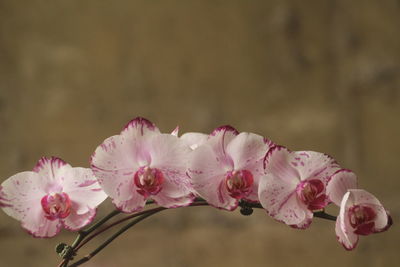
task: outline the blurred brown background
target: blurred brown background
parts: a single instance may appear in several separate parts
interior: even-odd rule
[[[71,1],[14,1],[0,0],[0,182],[17,172],[31,169],[42,155],[56,155],[75,166],[88,166],[88,158],[97,146],[107,137],[118,133],[124,124],[133,117],[142,116],[152,120],[164,131],[169,132],[179,123],[182,132],[195,131],[209,132],[220,124],[231,124],[240,130],[256,132],[294,150],[315,150],[331,154],[345,167],[352,169],[359,175],[359,186],[376,195],[392,213],[395,224],[389,232],[362,238],[356,251],[347,252],[336,242],[333,222],[316,219],[310,229],[305,231],[295,230],[275,221],[259,210],[249,217],[207,208],[171,210],[158,215],[132,230],[89,262],[86,266],[159,266],[163,267],[214,266],[392,266],[399,262],[400,234],[396,222],[400,221],[399,184],[400,120],[400,0],[345,1],[282,1]],[[65,231],[57,238],[48,240],[35,239],[22,231],[18,222],[0,212],[0,266],[55,266],[59,261],[53,247],[60,241],[71,243],[75,235]],[[81,252],[87,253],[99,243],[98,239]],[[108,202],[101,210],[102,214],[112,208]]]

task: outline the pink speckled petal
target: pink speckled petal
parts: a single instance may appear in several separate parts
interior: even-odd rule
[[[144,136],[155,133],[160,133],[159,129],[157,128],[155,124],[150,121],[146,119],[141,117],[137,117],[128,122],[124,128],[122,132],[122,133],[132,135],[137,135]]]
[[[230,126],[221,126],[214,130],[209,136],[206,142],[206,143],[212,147],[216,156],[218,161],[222,164],[225,165],[230,168],[233,168],[233,161],[232,159],[226,152],[227,147],[230,142],[239,134],[237,130],[234,128]]]
[[[354,233],[354,228],[350,225],[348,215],[348,207],[353,204],[350,198],[350,192],[346,192],[343,197],[340,206],[340,210],[336,220],[335,230],[338,241],[343,245],[345,249],[350,250],[354,249],[358,242],[358,235]]]
[[[341,169],[334,174],[329,181],[327,186],[326,189],[327,194],[331,201],[337,205],[338,206],[340,206],[342,199],[344,195],[349,189],[353,189],[357,188],[357,178],[355,174],[351,171],[346,169]]]
[[[180,138],[183,142],[193,150],[195,149],[206,142],[209,136],[203,133],[194,132],[190,132],[182,135]]]
[[[251,171],[254,176],[259,176],[264,174],[263,167],[263,162],[265,154],[267,153],[269,149],[268,145],[264,142],[264,138],[262,136],[251,133],[247,133],[243,132],[236,136],[228,145],[226,150],[232,159],[234,164],[234,170],[240,170],[245,169]]]
[[[227,172],[233,169],[228,168],[218,160],[216,153],[210,145],[204,144],[191,153],[191,159],[189,163],[188,175],[192,178],[193,187],[197,193],[199,195],[203,198],[210,204],[216,207],[231,210],[237,207],[237,200],[231,197],[228,193],[225,186],[223,186],[224,180]]]
[[[135,137],[122,135],[108,138],[97,148],[91,159],[91,167],[100,185],[106,194],[112,198],[118,198],[120,202],[131,198],[131,187],[134,175],[141,163],[150,163],[150,157],[144,147],[145,140],[142,138],[138,141]]]
[[[77,215],[81,215],[85,214],[94,209],[105,200],[107,196],[101,188],[96,179],[91,169],[78,167],[76,168],[71,168],[65,173],[66,177],[63,183],[63,192],[67,193],[69,197],[74,204],[74,211]]]
[[[308,210],[306,206],[298,200],[296,195],[292,193],[287,200],[281,203],[278,213],[273,217],[277,220],[283,222],[288,225],[292,226],[296,228],[305,229],[310,225],[313,214],[310,210]]]
[[[346,202],[346,207],[353,205],[361,205],[359,204],[367,205],[372,208],[376,212],[375,225],[375,232],[379,232],[384,229],[386,229],[389,223],[389,217],[386,211],[383,206],[380,202],[375,196],[368,192],[364,190],[360,189],[349,189],[349,201]]]
[[[278,182],[285,184],[294,190],[296,186],[300,181],[300,176],[295,166],[291,162],[294,155],[293,152],[288,151],[285,147],[279,146],[275,146],[269,150],[265,158],[264,163],[265,169],[265,173],[269,175],[271,174],[274,179],[279,179],[283,181]]]
[[[151,156],[151,162],[149,167],[157,169],[161,171],[165,179],[160,193],[173,198],[179,198],[184,197],[193,192],[193,190],[189,179],[186,173],[189,154],[191,151],[178,137],[168,134],[158,134],[149,139],[148,147],[148,151]]]
[[[171,132],[171,135],[178,136],[179,132],[179,126],[175,126],[177,127]]]
[[[63,219],[63,224],[65,228],[71,231],[77,231],[84,227],[92,222],[96,214],[96,209],[88,209],[86,213],[79,214],[75,212],[80,208],[78,207],[80,204],[73,203],[72,206],[71,212],[67,218]]]
[[[359,239],[358,235],[353,233],[353,231],[349,231],[345,232],[345,230],[342,226],[343,223],[340,222],[344,220],[339,216],[338,216],[335,224],[335,228],[336,236],[338,240],[343,246],[346,250],[353,250],[357,245]]]
[[[33,203],[37,203],[40,208],[40,202],[42,197],[47,194],[42,181],[41,176],[37,173],[28,171],[24,172],[18,173],[9,178],[2,183],[3,192],[8,198],[8,205],[3,208],[4,212],[8,215],[18,220],[23,220],[27,215],[33,206]]]
[[[121,211],[126,213],[130,213],[142,210],[144,207],[146,203],[146,198],[142,195],[137,192],[137,188],[135,186],[133,189],[134,194],[133,192],[131,199],[125,200],[126,201],[121,201],[118,199],[113,199],[113,204]]]
[[[56,184],[62,182],[64,175],[65,171],[72,167],[71,166],[61,159],[56,157],[42,157],[37,163],[34,168],[33,171],[38,173],[41,177],[45,177],[46,182],[50,184],[52,183]]]
[[[233,160],[234,166],[234,170],[247,170],[251,172],[253,176],[254,181],[253,182],[252,191],[249,196],[246,197],[247,200],[254,201],[258,201],[258,186],[260,177],[264,176],[263,160],[265,155],[270,148],[263,137],[252,133],[240,133],[228,144],[227,148],[227,152]]]
[[[194,196],[192,195],[187,195],[183,197],[177,198],[170,197],[160,192],[159,194],[155,195],[152,197],[155,202],[160,206],[168,208],[174,208],[186,206],[190,205],[194,200]]]
[[[321,180],[326,185],[328,181],[333,174],[341,168],[339,166],[334,159],[327,155],[322,153],[311,151],[296,151],[291,155],[290,159],[290,163],[296,168],[300,175],[301,180],[312,179],[317,179]]]
[[[31,201],[29,208],[26,208],[26,212],[24,213],[24,217],[21,218],[21,226],[31,234],[35,237],[46,238],[52,237],[59,233],[62,227],[62,224],[59,219],[53,221],[46,219],[44,213],[40,204],[40,200],[36,200],[35,202]]]
[[[309,225],[312,217],[312,212],[310,212],[304,204],[297,200],[297,197],[295,192],[296,184],[288,183],[285,179],[281,179],[273,174],[270,174],[261,178],[259,185],[259,200],[261,204],[270,216],[289,225],[295,226],[298,228],[304,228]]]

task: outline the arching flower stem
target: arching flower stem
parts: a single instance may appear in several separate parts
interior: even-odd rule
[[[87,229],[79,232],[78,236],[70,247],[64,244],[69,251],[69,253],[64,254],[64,260],[59,265],[59,267],[69,267],[78,266],[88,261],[103,249],[120,235],[136,224],[150,216],[167,209],[163,207],[156,207],[154,208],[131,214],[116,221],[95,232],[94,231],[115,216],[121,213],[119,210],[114,210],[96,223]],[[92,239],[117,225],[118,225],[131,219],[134,219],[119,230],[90,253],[74,263],[68,265],[69,262],[78,251]],[[244,215],[250,215],[254,208],[260,209],[264,208],[258,203],[253,203],[245,201],[240,201],[241,213]],[[335,221],[336,217],[326,213],[323,210],[321,211],[314,212],[314,216],[324,219]],[[209,206],[209,204],[204,200],[200,198],[196,198],[196,200],[190,205],[187,207],[202,206]],[[154,204],[154,201],[148,201],[147,204]],[[245,214],[241,211],[245,209],[248,213]]]

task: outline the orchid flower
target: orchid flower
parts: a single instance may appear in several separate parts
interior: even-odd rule
[[[192,179],[193,186],[197,193],[211,205],[218,208],[229,210],[234,210],[238,205],[240,199],[256,202],[258,201],[258,183],[263,173],[263,158],[272,145],[271,142],[256,134],[250,133],[238,133],[237,130],[229,126],[223,126],[213,131],[205,142],[195,149],[191,154],[191,159],[189,163],[188,174]]]
[[[35,237],[51,237],[56,235],[63,227],[69,230],[76,231],[90,223],[93,219],[96,213],[96,207],[106,199],[106,195],[99,186],[91,170],[84,168],[73,168],[61,159],[54,157],[49,158],[41,158],[32,171],[27,171],[15,174],[2,183],[2,207],[6,214],[22,222],[22,227]]]
[[[341,203],[339,216],[337,217],[335,230],[338,240],[347,250],[351,250],[355,248],[359,239],[359,235],[369,235],[369,234],[382,232],[388,229],[392,225],[392,220],[390,216],[376,197],[364,190],[360,189],[350,189],[343,197]]]
[[[116,135],[108,138],[96,149],[91,159],[91,166],[101,186],[119,210],[129,213],[141,210],[145,205],[147,199],[151,199],[161,206],[171,208],[190,205],[194,198],[190,182],[186,174],[186,169],[188,154],[191,150],[175,134],[162,134],[154,124],[143,118],[137,118],[130,121],[122,131],[120,135]]]
[[[329,203],[329,199],[326,194],[326,186],[330,178],[339,168],[335,160],[324,154],[311,151],[302,151],[292,152],[281,146],[276,146],[269,151],[265,158],[265,170],[266,176],[260,180],[259,189],[259,197],[261,205],[265,208],[269,215],[277,220],[282,222],[295,228],[305,229],[310,225],[313,217],[313,211],[321,210]]]

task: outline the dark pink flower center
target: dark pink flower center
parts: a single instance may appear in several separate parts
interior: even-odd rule
[[[134,182],[135,184],[138,188],[137,192],[146,197],[150,195],[155,195],[161,191],[163,182],[164,182],[164,178],[163,174],[160,170],[156,168],[152,168],[145,166],[140,168],[139,169],[135,174],[134,177]]]
[[[368,206],[359,205],[355,205],[350,208],[349,209],[348,213],[349,219],[351,226],[355,229],[354,233],[361,235],[366,235],[370,234],[374,232],[376,213],[372,208]]]
[[[307,180],[302,182],[297,186],[296,190],[298,198],[305,204],[306,204],[308,209],[314,211],[312,210],[316,210],[323,209],[328,203],[328,199],[325,193],[325,187],[322,181],[316,179]]]
[[[240,199],[244,197],[246,197],[250,194],[252,190],[252,186],[254,182],[253,176],[251,172],[247,170],[239,170],[241,171],[236,171],[228,172],[226,177],[225,180],[226,187],[231,197],[238,199]]]
[[[71,206],[71,202],[69,196],[65,193],[54,193],[44,196],[41,200],[41,202],[42,208],[45,213],[45,217],[50,220],[63,219],[67,217],[70,213]]]

